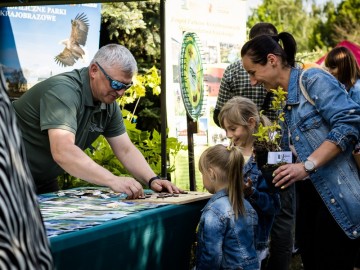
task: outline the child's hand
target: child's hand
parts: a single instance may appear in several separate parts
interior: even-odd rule
[[[252,181],[249,177],[247,180],[247,182],[245,182],[244,189],[244,193],[245,197],[248,197],[252,195],[253,194]]]

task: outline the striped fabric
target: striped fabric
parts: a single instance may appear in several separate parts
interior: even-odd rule
[[[38,205],[30,172],[26,162],[25,153],[17,126],[14,112],[6,92],[0,89],[0,197],[0,269],[53,269],[53,261]]]

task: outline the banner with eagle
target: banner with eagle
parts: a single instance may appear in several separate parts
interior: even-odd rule
[[[1,38],[0,49],[0,56],[1,76],[5,78],[6,84],[10,97],[17,98],[28,89],[38,82],[56,74],[87,66],[99,48],[100,29],[101,19],[101,4],[95,3],[88,4],[60,5],[38,6],[25,6],[0,8],[0,34]]]

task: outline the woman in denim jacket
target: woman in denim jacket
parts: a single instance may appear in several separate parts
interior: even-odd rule
[[[210,193],[214,194],[210,199],[202,211],[197,235],[196,270],[205,269],[235,269],[252,270],[259,269],[258,259],[255,248],[255,236],[258,220],[256,212],[251,206],[249,202],[245,200],[243,194],[244,186],[242,170],[244,163],[244,159],[240,149],[233,147],[228,148],[223,145],[215,145],[205,150],[201,156],[199,162],[199,169],[202,174],[204,186]]]
[[[355,142],[359,139],[360,121],[360,107],[351,99],[333,76],[326,71],[316,68],[311,68],[305,71],[290,67],[294,65],[296,49],[296,42],[291,34],[283,32],[279,34],[276,41],[273,37],[259,36],[249,41],[242,47],[241,54],[244,66],[250,76],[252,85],[263,84],[266,89],[274,89],[280,86],[288,93],[286,104],[283,109],[285,114],[285,121],[283,141],[284,146],[288,146],[297,157],[299,163],[283,165],[274,172],[275,176],[273,181],[276,186],[285,188],[297,181],[302,181],[303,187],[299,189],[300,199],[300,206],[299,218],[303,237],[299,244],[300,251],[305,269],[352,270],[356,253],[360,245],[360,181],[357,168],[351,153]],[[278,38],[282,41],[283,47],[278,44]]]
[[[264,116],[260,116],[256,104],[248,98],[238,96],[228,100],[222,108],[218,117],[220,125],[226,132],[226,136],[231,139],[232,143],[237,146],[242,148],[246,163],[243,170],[245,185],[245,197],[257,212],[259,221],[257,232],[257,240],[256,249],[258,253],[260,263],[268,255],[269,238],[270,232],[275,218],[275,214],[280,210],[280,197],[278,192],[274,192],[270,190],[268,185],[257,165],[253,155],[253,145],[255,138],[252,134],[256,133],[261,121],[265,126],[271,122]]]
[[[324,62],[326,67],[328,71],[344,85],[345,89],[348,93],[352,100],[353,100],[360,105],[360,68],[354,55],[351,50],[345,47],[341,46],[332,49],[327,55]],[[356,269],[360,270],[360,250],[359,250],[355,264]],[[358,141],[358,145],[354,148],[359,148],[360,144]]]

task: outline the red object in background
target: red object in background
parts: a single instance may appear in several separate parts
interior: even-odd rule
[[[342,46],[347,48],[351,50],[353,53],[359,65],[360,65],[360,46],[356,44],[349,41],[343,41],[339,43],[334,47],[338,47]],[[323,65],[323,61],[324,62],[327,55],[327,54],[316,61],[317,64],[322,65]]]
[[[206,91],[208,91],[208,95],[211,96],[218,96],[221,80],[222,79],[225,68],[223,67],[208,67],[205,72],[204,75],[204,83]]]

